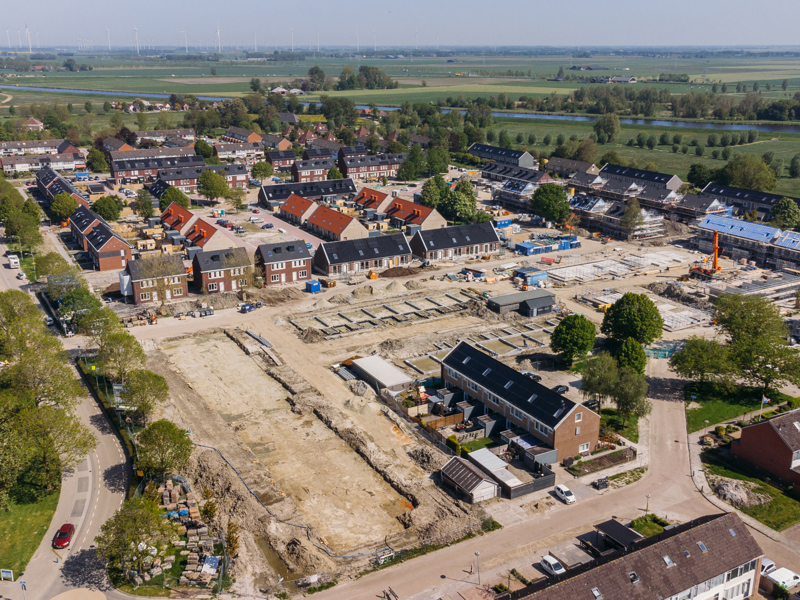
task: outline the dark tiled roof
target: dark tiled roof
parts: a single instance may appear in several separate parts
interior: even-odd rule
[[[298,124],[300,120],[298,116],[292,113],[288,112],[282,112],[278,114],[280,123]]]
[[[707,209],[715,202],[721,202],[715,198],[699,196],[694,194],[686,194],[680,202],[680,206],[693,209],[700,210]]]
[[[638,197],[644,199],[662,202],[675,192],[667,188],[658,188],[651,186],[645,186],[643,190],[639,193]]]
[[[460,457],[452,457],[441,469],[441,473],[450,479],[461,489],[468,493],[472,493],[479,485],[485,481],[492,481],[487,477],[478,468],[466,460]]]
[[[335,158],[336,155],[333,149],[324,147],[312,147],[306,149],[303,156],[304,160],[317,160],[329,158]]]
[[[266,156],[271,162],[273,161],[296,160],[296,156],[292,150],[271,150],[266,152]]]
[[[166,182],[161,179],[157,179],[148,189],[151,195],[158,199],[170,188],[173,186]]]
[[[332,158],[326,158],[322,159],[297,160],[294,164],[298,171],[327,170],[335,167],[337,163],[336,159]]]
[[[595,166],[593,163],[557,157],[549,158],[544,170],[566,170],[578,172],[586,172],[590,169]]]
[[[183,276],[187,275],[182,258],[176,254],[164,254],[147,258],[142,258],[127,262],[126,269],[133,281],[139,281],[161,277],[166,277]]]
[[[87,236],[86,238],[89,244],[95,249],[99,251],[109,242],[115,238],[120,242],[127,246],[130,246],[125,240],[115,233],[104,223],[98,223]]]
[[[135,132],[137,138],[151,138],[173,136],[180,136],[184,137],[187,136],[194,137],[196,132],[192,129],[170,129],[166,130],[144,130]]]
[[[666,532],[637,544],[640,548],[626,554],[616,553],[606,562],[597,566],[578,567],[572,577],[569,572],[561,581],[550,580],[530,586],[530,594],[520,593],[515,597],[526,600],[593,600],[597,598],[635,600],[654,600],[674,596],[763,556],[763,552],[746,527],[735,513],[702,518],[699,524],[674,533]],[[669,558],[671,566],[667,565],[665,557]],[[601,596],[593,594],[595,588]],[[701,542],[706,550],[700,549]]]
[[[598,180],[599,176],[595,174],[588,173],[582,172],[578,172],[567,182],[572,185],[576,185],[589,186],[593,184]]]
[[[794,410],[789,412],[773,417],[768,420],[769,424],[793,452],[800,450],[800,410]]]
[[[127,144],[122,140],[118,139],[114,137],[109,136],[103,140],[103,144],[107,147],[111,149],[118,150]]]
[[[499,158],[516,160],[523,156],[526,152],[525,151],[502,148],[484,144],[475,143],[470,146],[468,152],[471,154],[482,154],[494,156]]]
[[[549,174],[543,171],[493,162],[485,165],[482,169],[483,176],[489,175],[532,183],[537,183],[546,176],[549,180]]]
[[[19,149],[42,148],[59,148],[59,152],[62,152],[61,147],[66,141],[62,139],[53,139],[49,140],[31,140],[0,142],[0,149]]]
[[[426,251],[440,250],[461,247],[471,245],[499,242],[499,238],[492,224],[488,222],[448,227],[423,231],[419,231],[414,235],[419,236],[424,245]]]
[[[770,206],[774,205],[785,196],[763,192],[732,187],[713,183],[709,183],[703,189],[701,193],[705,195],[717,196],[722,197],[732,202],[746,202]],[[799,204],[800,204],[800,199],[792,198]]]
[[[214,148],[217,153],[222,152],[227,152],[245,150],[264,151],[264,143],[259,141],[259,142],[226,143],[215,144]]]
[[[575,407],[575,403],[567,398],[551,390],[465,342],[460,342],[445,358],[442,364],[462,374],[484,388],[545,425],[554,429],[569,412]]]
[[[248,173],[246,165],[238,164],[232,164],[230,165],[214,165],[183,168],[174,168],[159,170],[158,177],[166,182],[174,180],[189,179],[198,179],[204,171],[210,170],[223,177]]]
[[[239,139],[241,138],[246,139],[255,132],[253,131],[233,126],[229,126],[226,131],[225,136]]]
[[[611,176],[622,177],[655,183],[665,184],[677,176],[674,175],[655,172],[636,168],[625,167],[608,163],[601,170],[601,174]]]
[[[401,164],[405,159],[408,154],[403,153],[399,154],[390,154],[359,156],[347,156],[342,159],[347,168],[352,168],[368,166]]]
[[[162,169],[185,168],[201,167],[205,165],[203,157],[199,155],[193,154],[191,155],[172,157],[158,157],[116,160],[112,161],[111,166],[111,171],[115,172],[131,170]]]
[[[317,252],[324,252],[328,259],[328,264],[333,265],[367,260],[371,260],[411,254],[411,251],[405,236],[399,233],[390,235],[324,243],[320,245]]]
[[[329,196],[353,194],[357,191],[352,179],[348,179],[332,180],[318,182],[290,183],[262,186],[263,195],[268,200],[284,201],[292,194],[296,194],[302,197],[313,199]]]
[[[326,148],[331,150],[336,153],[345,146],[337,142],[325,140],[320,138],[310,141],[310,148]]]
[[[135,149],[137,150],[118,152],[120,151],[112,151],[109,153],[112,161],[132,161],[138,159],[165,158],[169,158],[181,156],[191,156],[195,155],[195,150],[191,147],[176,148],[168,147],[163,148]]]
[[[100,217],[84,206],[80,205],[73,214],[69,217],[69,221],[75,225],[79,231],[84,232],[94,223],[104,222]]]
[[[367,150],[365,146],[361,145],[355,146],[342,146],[339,150],[339,157],[345,157],[363,156],[367,154]]]
[[[259,245],[256,251],[256,255],[263,264],[267,264],[292,260],[299,260],[312,258],[304,242],[300,241],[285,242],[272,244],[263,244]]]
[[[244,247],[236,247],[218,251],[198,252],[193,259],[193,265],[196,265],[197,270],[202,273],[212,271],[230,269],[240,267],[247,267],[252,265],[251,261]]]

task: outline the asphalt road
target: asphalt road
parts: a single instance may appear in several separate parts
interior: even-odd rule
[[[97,403],[85,389],[75,412],[97,437],[97,447],[75,470],[64,475],[58,506],[49,528],[23,574],[17,574],[17,583],[0,582],[0,599],[24,600],[20,581],[25,581],[27,589],[27,600],[48,599],[66,590],[78,588],[93,588],[105,591],[110,588],[103,566],[97,560],[93,549],[95,537],[99,534],[101,525],[117,510],[124,499],[129,479],[129,465],[121,445],[113,428]],[[18,270],[8,268],[7,259],[0,259],[0,288],[4,291],[12,289],[28,290],[28,284],[15,278]],[[58,528],[65,523],[75,524],[76,530],[70,549],[55,551],[52,547],[52,541]],[[113,592],[106,595],[110,598],[124,598],[128,596]],[[0,253],[5,253],[7,247],[0,243]],[[76,369],[74,377],[81,379]]]

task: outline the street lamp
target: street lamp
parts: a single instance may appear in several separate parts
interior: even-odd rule
[[[647,502],[646,511],[646,517],[649,512],[649,506],[650,494],[646,494]]]
[[[477,565],[478,581],[478,585],[480,585],[480,565],[479,560],[480,552],[476,551],[475,553]]]
[[[708,433],[708,429],[709,421],[707,420],[705,420],[706,432],[707,435]]]

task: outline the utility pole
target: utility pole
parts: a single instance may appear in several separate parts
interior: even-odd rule
[[[22,49],[21,40],[20,30],[19,29],[17,30],[18,36],[18,47],[20,50]]]

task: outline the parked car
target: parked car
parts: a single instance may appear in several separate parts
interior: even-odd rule
[[[247,313],[253,311],[255,307],[251,304],[242,304],[240,308],[240,312],[245,313]]]
[[[215,223],[221,226],[225,226],[228,222],[227,220],[223,219],[218,219]]]
[[[21,271],[21,272],[18,273],[16,277],[19,280],[27,280],[27,277],[25,273]]]
[[[760,576],[765,576],[777,570],[776,564],[770,559],[766,557],[762,559]]]
[[[314,246],[310,243],[306,243],[306,248],[308,249],[312,249],[313,247]]]
[[[54,324],[54,320],[51,317],[47,316],[45,318],[45,322],[46,326],[50,326]]]
[[[286,232],[286,230],[282,228],[279,228],[276,230],[280,233],[285,234]]]
[[[547,555],[542,558],[541,563],[541,567],[550,575],[555,576],[562,575],[566,573],[566,569],[562,566],[560,562],[552,556]]]
[[[536,382],[540,382],[542,381],[542,377],[541,376],[536,374],[531,371],[526,370],[522,370],[521,373]]]
[[[254,179],[250,179],[249,182],[250,187],[260,187],[261,185],[261,181],[259,180]]]
[[[560,499],[567,504],[571,504],[577,502],[574,495],[564,484],[560,484],[555,486],[554,491],[556,496]]]
[[[60,549],[66,548],[69,546],[75,531],[74,525],[70,524],[64,524],[57,532],[53,541],[53,548]]]
[[[191,310],[186,313],[187,318],[188,317],[194,317],[196,316],[195,311]]]
[[[249,220],[252,223],[263,223],[264,221],[264,219],[260,217],[258,217],[252,216],[254,217],[250,217]]]
[[[184,313],[183,312],[179,312],[174,315],[174,318],[179,319],[183,317],[184,315]]]
[[[275,226],[271,223],[266,223],[260,228],[265,229],[271,229]]]
[[[564,385],[557,385],[552,388],[552,392],[553,391],[559,394],[563,394],[567,392],[569,390],[568,386]]]

